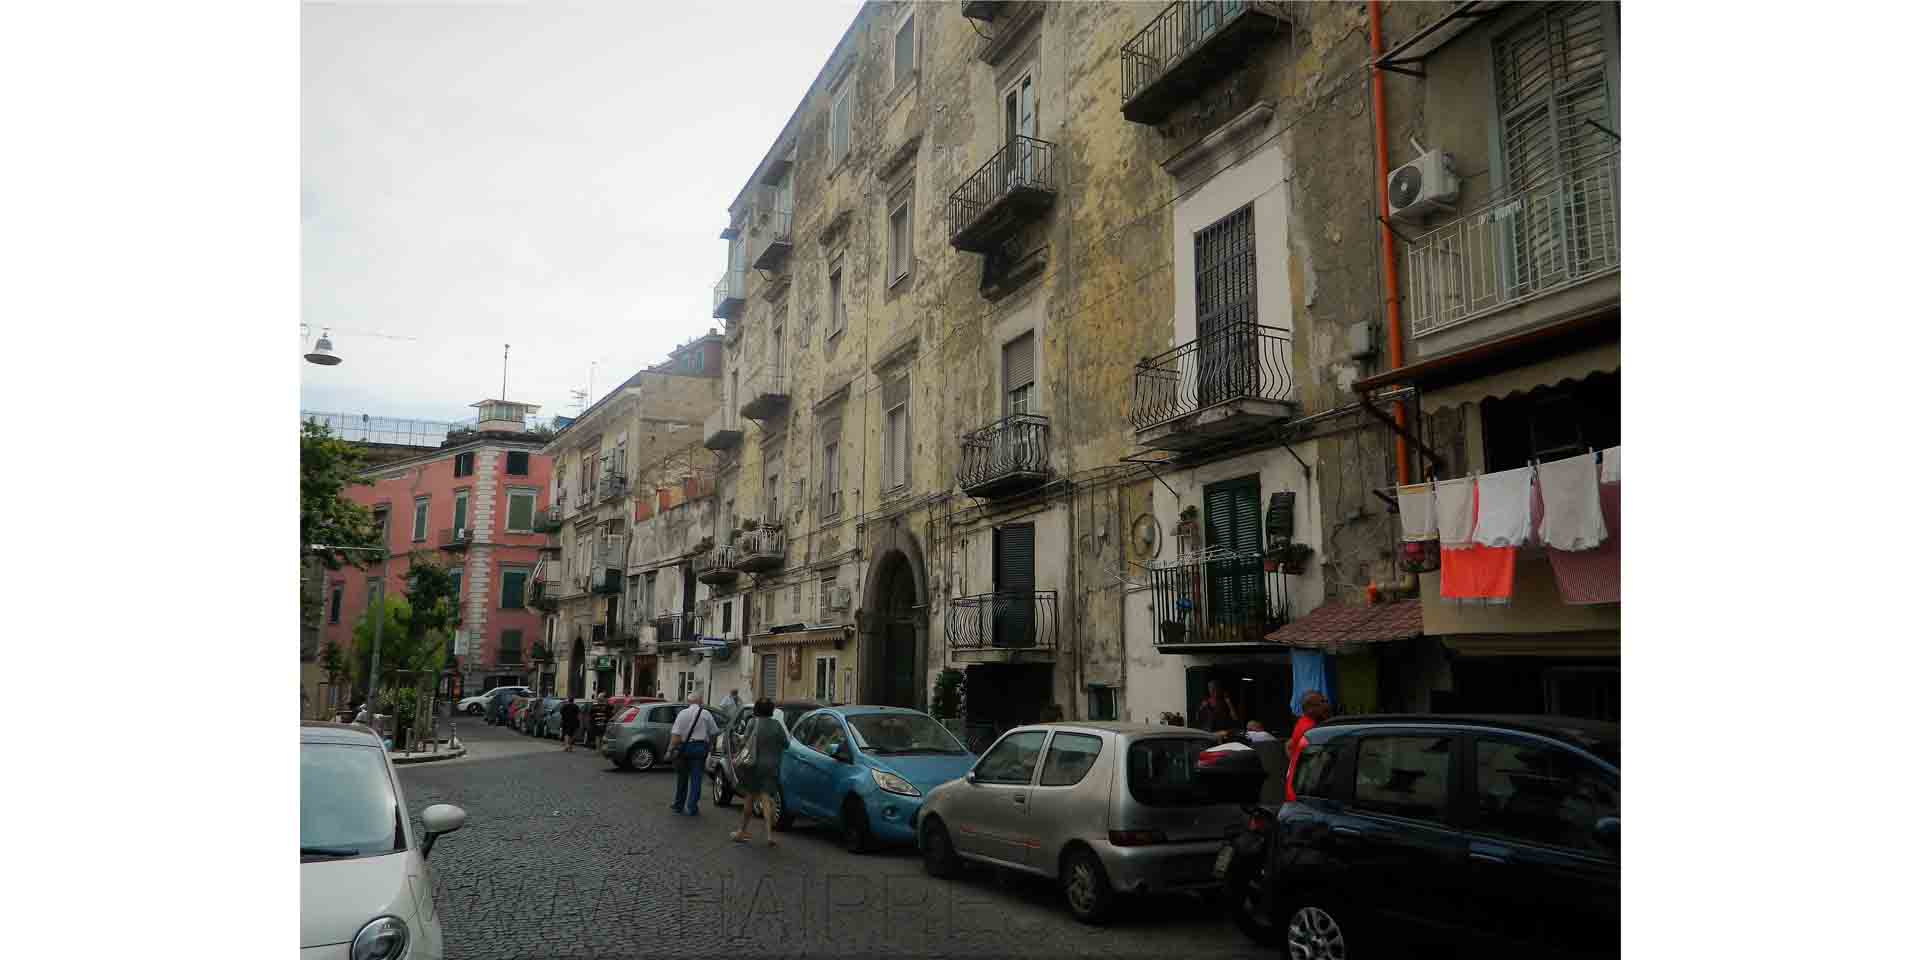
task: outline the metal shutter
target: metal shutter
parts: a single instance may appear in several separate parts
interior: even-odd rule
[[[1209,606],[1214,624],[1236,624],[1264,618],[1265,607],[1261,569],[1262,536],[1259,509],[1259,484],[1257,476],[1210,484],[1204,490],[1206,545],[1209,549],[1230,549],[1238,555],[1238,559],[1215,559],[1208,562]]]
[[[1194,234],[1196,274],[1197,398],[1201,406],[1240,396],[1253,395],[1259,370],[1257,360],[1257,295],[1254,212],[1251,203]]]
[[[778,668],[779,658],[777,654],[763,654],[760,659],[760,667],[759,688],[756,692],[758,696],[771,698],[778,696],[779,674]]]
[[[1035,540],[1033,524],[1019,524],[999,527],[994,530],[994,646],[1032,646],[1034,625],[1033,594],[1035,582]]]
[[[1027,333],[1007,344],[1003,352],[1003,393],[1008,393],[1034,382],[1034,334]]]

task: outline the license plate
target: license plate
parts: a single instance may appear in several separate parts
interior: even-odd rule
[[[1235,852],[1231,845],[1223,845],[1216,856],[1213,866],[1213,874],[1215,878],[1224,878],[1228,872]]]

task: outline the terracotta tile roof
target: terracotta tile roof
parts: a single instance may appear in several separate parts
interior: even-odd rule
[[[1367,606],[1329,603],[1315,609],[1305,617],[1269,633],[1266,640],[1294,647],[1335,651],[1361,644],[1383,642],[1422,635],[1423,621],[1420,600],[1413,599]]]

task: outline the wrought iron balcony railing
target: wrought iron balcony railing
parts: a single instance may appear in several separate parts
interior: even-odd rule
[[[756,529],[743,531],[735,544],[737,568],[745,572],[758,573],[777,569],[785,564],[786,536],[783,528],[763,524]]]
[[[1406,253],[1407,304],[1411,334],[1418,338],[1620,269],[1619,153],[1614,153],[1512,191],[1409,242]]]
[[[1293,398],[1290,331],[1246,321],[1226,322],[1163,354],[1140,361],[1136,369],[1130,418],[1137,432],[1143,432],[1167,425],[1217,406],[1237,401],[1266,401],[1272,404],[1290,404]],[[1253,415],[1267,420],[1282,414],[1275,411],[1251,411]]]
[[[1267,633],[1288,621],[1288,601],[1284,575],[1279,569],[1267,570],[1268,563],[1257,553],[1237,553],[1218,549],[1204,554],[1179,557],[1148,569],[1157,646],[1230,643],[1235,644],[1262,643]]]
[[[1057,638],[1057,593],[1053,591],[1000,592],[957,598],[949,601],[946,620],[946,636],[949,649],[957,651],[993,650],[1054,650]]]
[[[768,215],[766,224],[757,235],[758,246],[753,264],[756,270],[775,270],[782,264],[792,249],[792,227],[793,217],[791,209],[772,209]]]
[[[716,545],[694,558],[692,564],[695,575],[700,582],[715,585],[731,583],[737,579],[740,571],[738,564],[740,553],[735,544]]]
[[[551,533],[559,530],[563,525],[565,514],[565,498],[561,497],[556,503],[536,513],[534,524],[534,531],[541,533]]]
[[[744,434],[736,411],[723,406],[710,413],[705,422],[704,447],[713,450],[725,450],[737,447]]]
[[[628,479],[623,473],[602,474],[597,484],[598,499],[602,501],[626,496],[628,492]]]
[[[658,615],[652,619],[656,643],[662,649],[682,649],[690,645],[693,641],[691,618],[683,614]]]
[[[511,648],[503,646],[496,651],[495,660],[496,665],[505,666],[521,666],[527,662],[521,649],[516,647]]]
[[[1044,483],[1051,475],[1049,422],[1047,417],[1033,414],[1013,414],[962,437],[958,473],[959,486],[970,496],[988,498],[1014,493]]]
[[[765,420],[777,414],[786,408],[790,399],[784,379],[777,364],[770,362],[764,362],[752,372],[743,384],[739,413],[741,417],[757,421]]]
[[[955,190],[948,198],[946,211],[950,242],[955,249],[971,252],[989,252],[1015,230],[1032,221],[1052,205],[1057,189],[1053,163],[1053,143],[1031,137],[1016,136]]]
[[[724,273],[714,286],[713,306],[712,317],[716,319],[733,320],[737,318],[745,300],[745,270],[730,270]]]
[[[474,536],[472,527],[445,528],[440,532],[439,544],[442,549],[455,550],[464,549],[472,544]]]
[[[1291,24],[1278,3],[1255,0],[1183,0],[1169,4],[1166,9],[1121,48],[1123,117],[1134,123],[1159,124],[1174,108],[1244,61],[1249,51],[1277,34],[1280,28]]]

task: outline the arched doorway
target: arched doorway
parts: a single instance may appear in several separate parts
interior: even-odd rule
[[[877,558],[869,574],[862,612],[861,690],[863,703],[925,709],[928,693],[925,680],[928,668],[927,592],[924,561],[917,539],[903,527],[883,524],[873,536],[871,555]]]
[[[585,697],[585,669],[586,657],[584,641],[577,635],[572,647],[569,663],[568,683],[566,695],[571,698]]]

